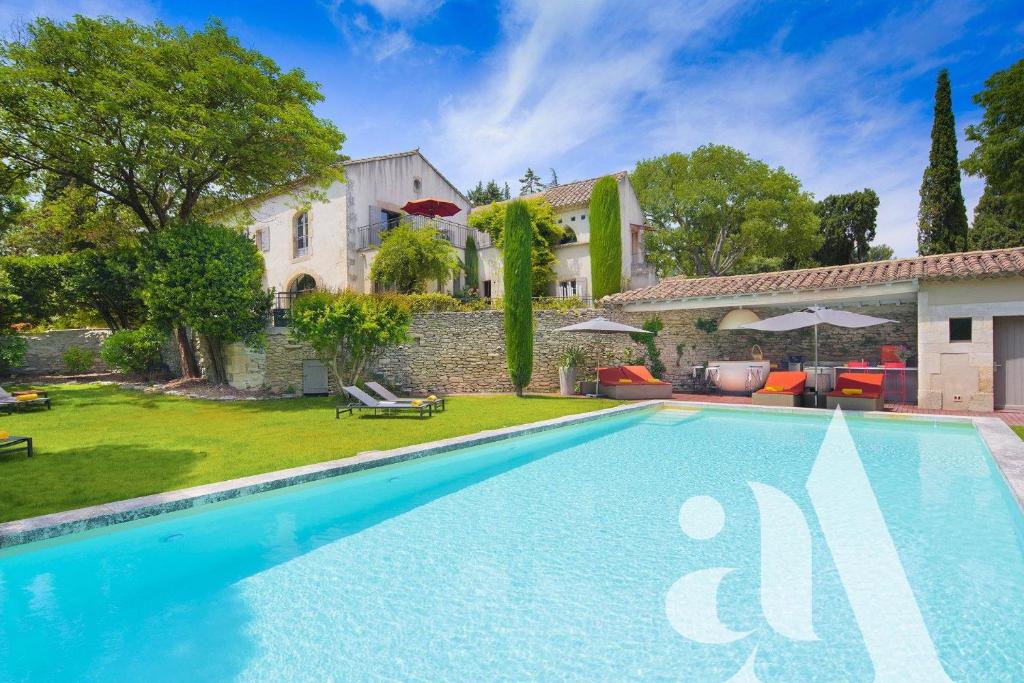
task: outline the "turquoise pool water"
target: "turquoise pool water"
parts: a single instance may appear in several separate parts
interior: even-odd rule
[[[0,552],[0,680],[337,680],[644,679],[724,681],[742,671],[764,681],[873,679],[876,656],[865,640],[863,615],[854,613],[857,589],[841,571],[832,539],[822,531],[823,512],[808,492],[808,482],[829,423],[825,417],[717,410],[699,412],[645,411],[389,467],[53,542]],[[972,426],[853,418],[846,421],[941,668],[952,680],[1020,680],[1024,674],[1024,557],[1021,514]],[[809,533],[809,617],[813,640],[799,634],[799,608],[783,617],[763,589],[768,532],[750,482],[762,484],[793,502]],[[738,639],[717,643],[709,630],[693,640],[678,632],[667,613],[667,596],[681,578],[725,567],[711,616]],[[782,554],[785,571],[802,565],[799,543]],[[699,495],[691,509],[708,513],[681,526],[681,505]],[[896,629],[890,642],[901,643],[901,622],[890,614],[884,627]],[[712,498],[725,514],[717,531]]]

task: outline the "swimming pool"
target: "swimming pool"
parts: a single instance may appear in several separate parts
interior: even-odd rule
[[[888,645],[937,662],[952,680],[1014,680],[1024,671],[1024,527],[1022,514],[971,424],[847,418],[846,423],[903,576],[895,576],[884,538],[874,538],[877,550],[851,552],[869,529],[872,504],[856,486],[856,470],[818,456],[831,424],[825,415],[713,409],[639,411],[197,509],[0,552],[0,680],[480,680],[500,678],[724,680],[753,673],[761,680],[868,680],[891,652],[864,634],[892,630]],[[888,600],[884,615],[870,601],[899,594],[901,585],[910,589],[910,603]],[[879,590],[865,596],[864,572]]]

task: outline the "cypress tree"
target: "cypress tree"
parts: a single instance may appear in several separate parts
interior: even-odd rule
[[[466,278],[466,289],[478,290],[479,286],[479,267],[478,252],[473,235],[467,235],[464,252],[464,267]]]
[[[596,300],[621,291],[622,273],[622,254],[620,212],[620,206],[617,181],[611,175],[598,180],[593,189],[589,207],[592,297]]]
[[[506,211],[503,237],[504,281],[504,319],[507,365],[510,379],[518,396],[522,397],[524,388],[529,384],[532,374],[533,356],[532,281],[531,256],[533,233],[527,204],[519,199],[509,203]]]
[[[929,163],[924,173],[920,191],[918,238],[919,254],[925,255],[961,251],[967,248],[968,221],[960,183],[960,173],[957,155],[955,125],[951,102],[951,90],[948,71],[944,69],[938,75],[936,91]]]

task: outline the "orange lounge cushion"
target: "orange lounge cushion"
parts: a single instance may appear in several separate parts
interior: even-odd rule
[[[657,379],[653,377],[645,366],[629,365],[631,366],[622,366],[620,369],[625,377],[629,378],[634,383],[638,383],[654,385],[663,385],[668,383]]]
[[[795,395],[803,393],[806,377],[806,373],[799,371],[771,371],[767,377],[765,387],[756,393],[779,393]]]
[[[856,397],[874,399],[881,398],[884,380],[884,373],[843,373],[838,376],[834,390],[827,395],[835,397],[852,396],[843,390],[850,389],[860,389],[861,393]]]

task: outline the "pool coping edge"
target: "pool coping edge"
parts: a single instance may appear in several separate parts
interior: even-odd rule
[[[653,400],[632,403],[530,423],[472,433],[393,449],[364,451],[352,456],[154,494],[0,523],[0,549],[8,548],[238,498],[446,452],[462,448],[480,445],[657,406],[664,401]]]

